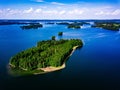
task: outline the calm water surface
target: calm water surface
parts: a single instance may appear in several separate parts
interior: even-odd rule
[[[12,89],[16,90],[21,89],[19,90],[30,89],[39,89],[47,88],[51,89],[51,88],[55,89],[61,88],[65,89],[66,88],[78,88],[84,90],[89,90],[93,89],[98,90],[120,90],[120,32],[118,31],[113,31],[105,30],[97,28],[92,28],[89,26],[84,26],[79,30],[67,29],[66,26],[62,25],[49,25],[45,24],[43,28],[41,28],[38,30],[23,30],[19,27],[22,25],[4,25],[0,26],[0,90],[5,90]],[[51,38],[54,34],[58,39],[62,38],[66,39],[75,38],[79,38],[83,40],[84,44],[84,45],[81,49],[77,49],[69,59],[67,60],[65,69],[46,74],[40,75],[36,75],[24,76],[16,77],[9,75],[7,67],[10,57],[21,51],[34,46],[36,45],[37,41],[52,39]],[[60,37],[56,34],[61,31],[64,32],[62,37]]]

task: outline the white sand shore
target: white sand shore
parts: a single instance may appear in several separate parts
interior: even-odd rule
[[[44,68],[39,68],[45,72],[50,72],[60,70],[64,68],[65,68],[65,62],[62,66],[56,67],[52,67],[52,66]]]

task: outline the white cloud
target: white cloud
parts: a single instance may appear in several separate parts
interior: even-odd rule
[[[12,9],[8,8],[5,10],[9,11]]]
[[[99,15],[97,16],[102,15],[107,16],[108,15],[115,16],[116,15],[120,15],[120,9],[117,9],[115,10],[110,11],[112,10],[106,10],[108,11],[104,10],[100,11],[96,13],[95,14],[95,15]]]
[[[102,6],[93,7],[95,6],[91,7],[82,7],[78,5],[72,4],[74,5],[61,5],[63,4],[56,5],[59,4],[55,2],[51,2],[54,4],[49,3],[48,5],[44,5],[31,7],[23,8],[19,9],[13,8],[0,9],[0,18],[23,18],[28,19],[26,18],[41,19],[97,19],[102,18],[100,19],[107,18],[114,18],[112,19],[120,18],[120,8],[116,7],[104,6],[100,7]]]
[[[19,10],[11,10],[10,9],[9,14],[10,14],[12,15],[17,14],[22,12]]]
[[[80,15],[83,14],[84,11],[82,10],[75,9],[73,10],[68,11],[68,14],[75,14],[76,16],[76,14]]]
[[[44,2],[44,0],[32,0],[30,1],[39,2]]]
[[[1,9],[0,11],[1,15],[3,11]]]
[[[38,9],[37,10],[36,8],[35,13],[39,13],[43,11],[42,10],[41,8]]]
[[[66,12],[67,11],[63,10],[58,13],[61,15],[62,15],[66,13]]]
[[[58,5],[67,5],[62,3],[57,2],[51,2],[51,4]]]
[[[95,13],[95,15],[103,15],[105,13],[102,11]]]
[[[23,13],[29,13],[33,12],[33,8],[32,7],[28,9],[23,11]]]
[[[54,10],[47,10],[42,12],[44,13],[42,14],[47,14],[50,15],[48,14],[57,15],[58,13],[58,11]]]
[[[113,13],[112,11],[112,15],[120,15],[120,9],[115,10]]]

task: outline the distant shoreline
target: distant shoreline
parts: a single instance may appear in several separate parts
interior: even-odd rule
[[[0,19],[1,20],[35,20],[33,21],[38,20],[42,21],[45,20],[43,21],[48,20],[50,21],[51,20],[55,20],[59,21],[64,20],[120,20],[120,19]]]

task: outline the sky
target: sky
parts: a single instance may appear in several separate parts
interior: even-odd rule
[[[0,19],[120,19],[120,0],[0,0]]]

